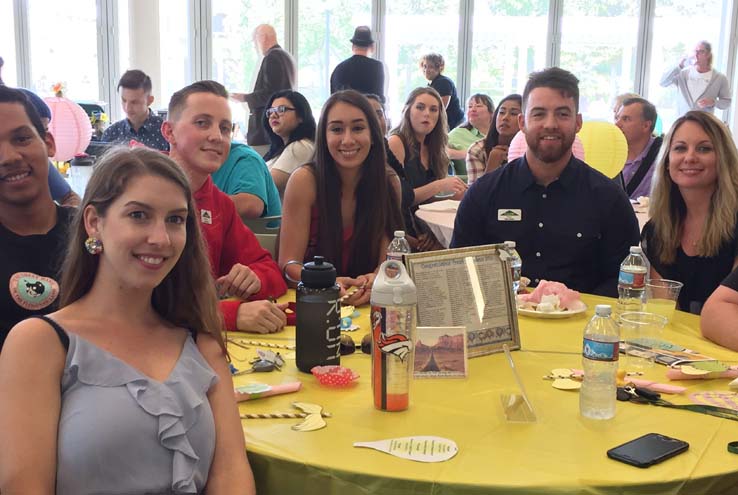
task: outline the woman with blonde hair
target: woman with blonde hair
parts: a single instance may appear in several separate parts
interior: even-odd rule
[[[650,201],[650,219],[642,231],[642,245],[651,265],[650,278],[664,278],[681,281],[684,285],[679,296],[678,309],[699,314],[705,301],[736,265],[738,254],[738,151],[727,127],[710,113],[691,110],[675,122],[665,141],[664,154],[655,173],[655,183]]]
[[[448,139],[446,117],[440,95],[433,88],[419,87],[412,91],[406,101],[399,126],[391,131],[388,141],[390,149],[404,168],[407,177],[415,191],[415,205],[426,202],[435,196],[444,195],[460,200],[467,188],[466,184],[457,177],[448,177],[449,159],[446,150]]]
[[[215,287],[189,183],[183,171],[170,158],[146,148],[120,149],[107,153],[95,167],[73,225],[63,267],[59,311],[23,321],[11,330],[0,358],[0,444],[14,447],[0,449],[0,487],[4,493],[93,494],[114,491],[118,493],[255,493],[253,477],[245,453],[244,438],[233,393]]]

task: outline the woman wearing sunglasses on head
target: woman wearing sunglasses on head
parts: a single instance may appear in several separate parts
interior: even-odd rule
[[[290,90],[283,90],[273,94],[267,102],[267,109],[263,118],[263,125],[270,140],[270,147],[264,157],[280,196],[284,195],[285,188],[290,175],[300,166],[310,161],[314,152],[314,144],[316,125],[310,105],[301,93]]]
[[[385,251],[396,229],[404,229],[399,203],[400,185],[396,175],[390,176],[387,172],[384,140],[376,114],[366,97],[353,90],[335,92],[325,103],[318,125],[314,161],[298,169],[291,175],[285,192],[279,250],[279,263],[288,279],[300,280],[300,262],[312,260],[314,255],[322,255],[335,266],[343,293],[353,286],[359,289],[347,300],[349,304],[360,305],[369,302],[375,270],[385,257]]]

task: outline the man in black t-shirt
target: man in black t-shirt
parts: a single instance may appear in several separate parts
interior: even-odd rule
[[[45,131],[40,116],[25,95],[17,90],[0,85],[0,350],[11,327],[30,315],[48,313],[56,309],[59,291],[58,272],[67,241],[67,229],[75,210],[59,206],[53,202],[48,185],[48,158],[55,154],[55,143],[52,135]]]
[[[379,96],[383,104],[385,100],[385,68],[382,62],[368,57],[374,51],[374,42],[370,28],[366,26],[360,26],[355,29],[354,35],[351,39],[353,56],[339,63],[334,70],[330,80],[331,94],[341,90],[353,89],[364,94],[375,94]]]

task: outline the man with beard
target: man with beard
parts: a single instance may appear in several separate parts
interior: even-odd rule
[[[578,291],[616,297],[619,265],[628,254],[630,246],[639,244],[638,222],[623,190],[613,181],[573,156],[572,147],[576,133],[581,129],[582,117],[578,112],[579,100],[578,79],[567,71],[554,67],[530,75],[523,94],[523,112],[518,116],[528,147],[525,155],[476,181],[467,192],[458,210],[451,247],[475,246],[514,240],[523,261],[523,274],[535,285],[542,280],[559,281]]]

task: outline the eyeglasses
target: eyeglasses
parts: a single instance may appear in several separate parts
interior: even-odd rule
[[[289,107],[285,105],[280,105],[276,107],[267,108],[265,112],[267,116],[269,116],[274,113],[278,113],[276,114],[281,115],[288,111],[292,111],[297,110],[293,107]]]

